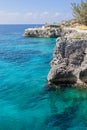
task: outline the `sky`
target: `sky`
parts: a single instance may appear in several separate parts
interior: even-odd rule
[[[0,24],[42,24],[48,22],[59,22],[65,20],[67,20],[73,18],[72,12],[71,3],[78,3],[82,0],[0,0]]]

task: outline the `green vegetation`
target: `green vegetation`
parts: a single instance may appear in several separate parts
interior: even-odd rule
[[[74,17],[78,20],[79,23],[87,26],[87,0],[85,1],[82,0],[80,4],[72,3],[71,6],[72,4],[73,13]]]
[[[76,35],[78,36],[74,37],[74,39],[82,39],[82,36],[80,35]]]
[[[73,38],[73,39],[77,39],[80,40],[85,38],[85,35],[83,34],[78,34],[74,37]]]

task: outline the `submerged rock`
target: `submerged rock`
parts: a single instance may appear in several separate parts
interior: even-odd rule
[[[54,51],[53,58],[53,59],[50,64],[51,65],[51,69],[48,75],[48,82],[51,83],[58,85],[63,84],[73,84],[78,86],[82,85],[80,86],[87,86],[87,39],[73,39],[69,37],[65,38],[63,37],[59,37],[61,38],[57,38],[56,46]]]

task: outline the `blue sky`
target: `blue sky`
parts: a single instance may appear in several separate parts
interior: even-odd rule
[[[78,3],[82,0],[0,0],[0,24],[33,24],[37,23],[54,22],[59,22],[63,20],[66,20],[72,18],[72,16],[71,3],[75,2]]]

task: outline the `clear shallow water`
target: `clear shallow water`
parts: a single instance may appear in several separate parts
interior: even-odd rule
[[[51,91],[47,91],[44,86],[46,85],[46,78],[50,68],[49,63],[52,58],[53,48],[54,48],[56,39],[36,38],[26,38],[22,36],[23,33],[25,28],[35,26],[33,25],[0,25],[0,130],[87,130],[87,90],[85,89],[81,90],[81,89],[72,88],[60,89]]]

